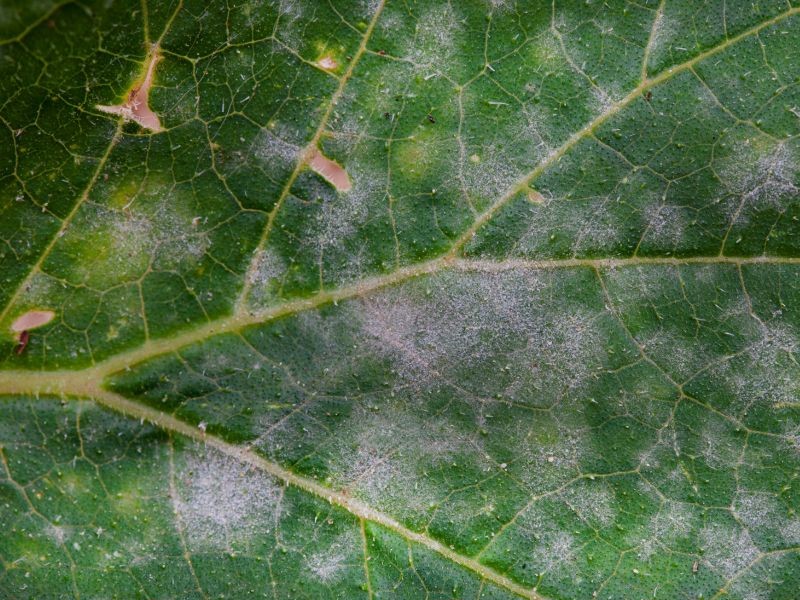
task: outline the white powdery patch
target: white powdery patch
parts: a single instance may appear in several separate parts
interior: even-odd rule
[[[800,367],[792,357],[799,351],[797,335],[787,325],[777,324],[765,324],[762,329],[760,338],[748,348],[744,356],[749,360],[746,368],[742,368],[741,360],[732,359],[721,364],[715,369],[715,373],[727,381],[730,388],[738,401],[738,405],[744,410],[753,405],[766,403],[771,405],[792,404],[796,403],[800,386]]]
[[[658,243],[668,244],[673,248],[680,242],[683,237],[688,224],[684,211],[680,208],[675,206],[651,204],[645,209],[645,223],[647,227],[646,237],[651,238]]]
[[[637,557],[643,560],[647,560],[655,554],[662,552],[664,547],[668,548],[680,539],[689,535],[699,523],[698,515],[683,503],[667,501],[651,519],[648,524],[646,538],[642,540],[633,540],[633,543],[638,543]]]
[[[300,152],[300,147],[288,141],[278,132],[267,130],[262,130],[252,143],[250,150],[253,156],[263,162],[266,168],[275,168],[286,167],[294,164],[298,159]],[[289,131],[285,132],[288,137],[293,137]]]
[[[361,5],[363,8],[363,12],[368,16],[373,16],[378,9],[381,3],[381,0],[361,0]]]
[[[44,535],[58,545],[63,545],[68,537],[70,532],[66,527],[50,523],[48,523],[43,530]]]
[[[716,570],[726,577],[731,578],[751,563],[759,556],[760,552],[753,542],[747,530],[730,525],[719,523],[710,523],[699,532],[703,547],[705,560]]]
[[[403,17],[400,16],[400,12],[393,12],[385,10],[381,15],[375,26],[376,30],[386,35],[387,33],[396,35],[397,32],[403,28]]]
[[[609,205],[616,201],[608,197],[599,197],[592,200],[592,206],[576,211],[576,215],[571,220],[577,228],[576,236],[572,246],[575,255],[580,255],[591,249],[595,251],[613,245],[620,237],[620,229],[619,217],[613,213]],[[538,231],[539,242],[547,241],[547,236],[562,229],[557,223],[551,223],[546,231]],[[529,229],[528,236],[533,232]]]
[[[277,10],[278,14],[278,22],[275,29],[277,36],[291,47],[297,48],[302,40],[302,31],[298,27],[298,21],[304,16],[304,0],[274,0],[273,4]]]
[[[530,539],[530,545],[532,549],[531,561],[538,574],[544,574],[565,565],[573,562],[575,554],[579,549],[575,538],[569,533],[559,528],[550,515],[538,511],[538,507],[534,504],[522,517],[519,522],[519,527]]]
[[[157,255],[162,266],[176,266],[185,261],[192,263],[201,259],[211,246],[210,237],[203,227],[202,218],[183,215],[168,207],[168,200],[164,205],[160,205],[156,213],[151,220],[155,227],[155,242],[158,248]]]
[[[273,298],[269,288],[277,283],[286,271],[286,266],[284,261],[274,250],[267,248],[256,255],[254,259],[254,267],[248,275],[248,283],[251,287],[251,293],[249,299],[251,303],[256,306],[263,305],[269,302]]]
[[[352,566],[357,565],[357,556],[361,550],[361,542],[354,533],[349,532],[339,536],[325,548],[319,548],[317,543],[317,552],[305,558],[305,565],[314,577],[324,583],[332,583],[342,578]]]
[[[787,508],[782,506],[774,495],[761,492],[742,491],[737,494],[733,507],[735,516],[751,530],[756,531],[760,529],[765,529],[780,532],[787,544],[795,544],[800,543],[800,518],[789,515]]]
[[[667,54],[672,50],[671,42],[676,37],[676,33],[678,29],[678,23],[664,14],[662,10],[656,14],[651,30],[649,60],[650,63],[657,63],[664,59]]]
[[[58,297],[60,291],[63,290],[63,284],[52,277],[48,275],[39,272],[33,274],[31,281],[24,287],[24,298],[27,304],[31,306],[48,306],[54,297]],[[1,439],[13,439],[5,437]]]
[[[487,199],[495,197],[499,191],[507,189],[512,183],[519,180],[523,174],[523,170],[514,165],[505,152],[494,145],[490,145],[481,149],[475,156],[480,156],[480,163],[476,165],[466,159],[461,167],[464,173],[464,177],[467,188],[475,197]]]
[[[160,238],[159,231],[160,227],[149,215],[110,209],[104,206],[87,204],[92,214],[86,226],[89,235],[100,237],[109,247],[104,257],[92,264],[76,263],[76,268],[86,273],[108,270],[112,270],[130,275],[141,273],[149,257],[157,251]]]
[[[281,491],[272,478],[251,466],[208,448],[189,455],[183,468],[176,474],[178,492],[172,499],[175,512],[179,517],[189,540],[200,547],[229,548],[231,543],[245,542],[274,528],[274,522],[280,514]]]
[[[454,40],[458,38],[462,28],[460,21],[449,2],[428,10],[420,15],[418,19],[414,39],[409,42],[410,49],[407,59],[411,61],[419,71],[428,74],[446,71],[447,67],[456,55],[456,48]]]
[[[81,266],[89,271],[117,267],[123,273],[135,270],[151,257],[157,258],[159,267],[174,267],[184,262],[195,262],[203,256],[211,245],[211,241],[200,220],[194,222],[192,216],[182,214],[174,207],[181,201],[169,193],[150,205],[156,208],[151,214],[147,209],[139,210],[134,201],[129,210],[116,210],[97,205],[91,205],[94,212],[88,226],[89,232],[98,234],[111,245],[108,254],[101,260],[106,264],[94,263]],[[142,198],[149,204],[151,198]]]
[[[648,267],[634,267],[632,268],[621,268],[609,270],[605,276],[608,288],[614,305],[619,307],[638,306],[643,302],[657,300],[663,292],[668,278],[676,278],[677,271],[671,267],[664,269]]]
[[[594,101],[594,110],[598,115],[608,113],[620,99],[620,94],[613,90],[609,90],[597,87],[591,88]]]
[[[344,115],[335,115],[330,124],[331,133],[344,156],[352,156],[356,154],[360,142],[369,134],[369,121],[356,118],[352,112],[359,109],[355,106],[356,98],[351,94],[347,94],[338,102]],[[390,98],[384,94],[378,94],[379,101],[376,110],[386,112],[391,104]],[[393,65],[385,69],[390,69]]]
[[[800,456],[800,426],[792,428],[790,426],[784,434],[786,441],[788,446],[792,449]]]
[[[800,545],[800,517],[795,517],[788,520],[782,530],[782,532],[784,539],[787,543],[795,546]]]
[[[377,201],[386,202],[385,194],[381,194],[381,190],[385,183],[385,175],[379,175],[361,170],[357,164],[348,169],[352,178],[353,186],[350,192],[333,196],[320,194],[322,198],[326,198],[316,215],[309,242],[315,245],[319,253],[330,249],[343,247],[345,239],[357,232],[369,215],[370,204]]]
[[[745,600],[771,600],[775,597],[773,585],[782,583],[782,581],[774,582],[767,576],[759,577],[749,576],[733,581],[726,595],[736,598],[741,598]],[[763,563],[758,566],[763,569]]]
[[[612,488],[604,481],[590,481],[582,480],[567,488],[564,492],[560,494],[560,498],[585,522],[592,528],[605,527],[613,523],[616,515],[615,500],[615,495]]]
[[[581,463],[592,451],[588,428],[572,425],[568,427],[557,425],[551,443],[543,443],[531,426],[536,424],[519,419],[514,430],[510,432],[509,439],[516,440],[515,451],[515,461],[509,469],[536,494],[552,490],[577,476],[581,470]],[[532,421],[537,417],[532,417]]]
[[[511,187],[538,164],[547,159],[553,150],[548,133],[547,121],[536,106],[526,104],[515,114],[515,118],[497,129],[492,142],[482,144],[477,150],[468,150],[460,168],[464,175],[464,182],[471,193],[482,199],[495,198],[501,192]],[[481,114],[486,109],[477,105],[469,111]],[[510,107],[499,107],[498,110],[508,110]],[[485,98],[475,99],[482,104]]]
[[[499,10],[501,11],[507,8],[514,3],[510,0],[486,0],[487,5],[493,10]]]
[[[731,438],[729,428],[718,419],[709,419],[703,427],[701,435],[701,454],[708,466],[716,470],[731,470],[736,467],[743,448]]]
[[[732,192],[740,197],[740,202],[733,205],[731,210],[738,211],[741,204],[741,212],[729,216],[735,222],[746,222],[747,217],[746,213],[747,209],[757,209],[769,207],[781,208],[786,200],[797,196],[800,191],[796,183],[797,174],[800,169],[800,165],[795,152],[786,142],[775,143],[754,139],[739,143],[731,156],[725,160],[719,169],[720,179]]]
[[[564,54],[558,40],[548,28],[539,35],[530,41],[533,57],[537,61],[533,64],[539,64],[554,69],[562,69],[569,66],[567,57]],[[564,25],[562,18],[560,25],[557,23],[557,28]]]
[[[708,360],[713,356],[703,344],[695,340],[676,335],[668,328],[670,324],[666,323],[656,330],[638,335],[637,340],[643,348],[645,353],[657,364],[663,368],[673,377],[681,381],[685,381],[698,371],[708,365]]]
[[[389,409],[376,412],[359,406],[348,422],[348,427],[337,436],[335,458],[332,470],[335,485],[349,490],[372,505],[395,514],[423,516],[441,497],[445,490],[437,490],[428,483],[423,468],[448,468],[457,456],[468,454],[482,456],[466,434],[439,420],[424,420],[414,413],[414,407],[398,404]]]
[[[481,397],[501,391],[487,386],[497,385],[495,380],[465,383],[466,373],[481,369],[496,371],[501,366],[508,372],[506,389],[515,389],[517,394],[553,397],[557,390],[577,387],[594,366],[601,339],[594,322],[595,316],[576,310],[570,311],[552,302],[547,293],[546,283],[534,272],[522,270],[499,273],[448,273],[429,280],[429,289],[425,292],[403,288],[387,291],[363,301],[361,319],[367,343],[377,352],[391,359],[403,382],[417,388],[455,381]]]

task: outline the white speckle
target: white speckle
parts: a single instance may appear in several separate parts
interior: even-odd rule
[[[264,129],[255,139],[250,150],[252,154],[263,162],[265,168],[269,169],[273,168],[286,167],[295,163],[299,157],[300,151],[300,146],[288,141],[278,134],[282,133],[290,139],[294,136],[292,131],[274,131]]]
[[[734,512],[738,519],[742,522],[752,531],[765,530],[780,533],[788,544],[795,544],[800,543],[800,518],[789,515],[787,507],[782,506],[774,495],[761,492],[740,491],[737,495],[734,504]]]
[[[357,564],[357,557],[360,550],[360,541],[351,532],[341,535],[325,548],[315,543],[317,551],[306,559],[306,565],[316,578],[326,583],[336,581],[344,575],[349,567]]]
[[[692,532],[699,522],[698,514],[692,510],[690,506],[677,502],[667,501],[649,521],[644,539],[630,539],[639,546],[637,556],[642,560],[647,560],[653,555],[662,553],[664,548],[670,549],[682,538],[686,537]]]
[[[723,185],[739,198],[739,202],[732,203],[730,219],[735,219],[734,223],[747,222],[747,211],[773,207],[781,209],[786,200],[796,196],[800,190],[795,182],[796,173],[800,170],[800,164],[793,149],[789,147],[788,142],[775,143],[757,138],[752,140],[736,141],[737,146],[731,156],[725,159],[717,169]]]
[[[743,412],[756,403],[778,405],[784,403],[794,404],[797,400],[797,394],[800,389],[800,368],[793,357],[798,351],[798,340],[794,331],[784,324],[778,323],[765,323],[761,329],[759,337],[740,356],[732,358],[716,366],[712,371],[725,382],[736,398],[739,412]]]
[[[707,525],[701,530],[700,535],[705,552],[704,556],[711,566],[727,578],[731,578],[757,558],[760,552],[753,542],[748,531],[738,527],[715,522]]]
[[[249,540],[253,536],[270,528],[273,519],[280,511],[281,490],[267,474],[207,447],[206,451],[196,451],[189,454],[184,465],[177,474],[177,493],[173,500],[175,511],[180,516],[190,541],[199,546],[229,547],[231,543]]]
[[[677,27],[671,18],[664,15],[663,11],[659,11],[656,16],[652,26],[649,60],[650,64],[657,64],[666,58],[667,53],[672,49],[670,45],[671,40],[676,36]]]
[[[254,256],[254,266],[248,274],[248,282],[251,287],[251,291],[249,299],[254,306],[262,306],[269,303],[274,297],[275,287],[280,286],[280,280],[286,270],[285,263],[274,250],[268,248]]]
[[[593,527],[604,527],[613,523],[616,514],[614,494],[612,488],[602,481],[592,482],[583,480],[568,487],[559,497],[584,521]]]

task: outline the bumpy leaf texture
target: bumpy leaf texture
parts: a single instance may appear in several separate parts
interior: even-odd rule
[[[265,598],[796,599],[800,591],[800,2],[782,0],[555,0],[141,0],[1,0],[0,19],[0,593],[3,598]]]

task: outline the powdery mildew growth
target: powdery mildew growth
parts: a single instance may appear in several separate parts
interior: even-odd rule
[[[269,534],[275,528],[280,517],[282,491],[276,482],[268,475],[214,450],[201,448],[192,452],[175,473],[176,491],[172,499],[176,515],[180,520],[194,549],[200,552],[207,548],[239,549],[248,547],[246,543]]]
[[[395,362],[395,367],[411,386],[439,384],[438,378],[472,388],[476,394],[486,393],[479,381],[471,381],[467,371],[490,367],[508,372],[508,386],[494,392],[521,401],[525,398],[536,398],[540,394],[530,394],[533,385],[544,398],[553,401],[558,398],[558,390],[580,385],[582,376],[591,369],[597,346],[595,319],[581,308],[567,309],[557,317],[541,309],[551,288],[548,281],[538,274],[527,271],[511,271],[502,274],[462,275],[447,275],[431,280],[421,287],[378,295],[364,302],[363,324],[375,351],[388,354]],[[494,386],[499,382],[492,380],[485,383]],[[546,403],[545,399],[536,399],[534,403]]]
[[[781,209],[788,198],[796,197],[800,189],[797,182],[798,162],[794,145],[791,141],[779,142],[758,137],[734,141],[736,147],[728,158],[724,160],[719,170],[721,183],[738,197],[738,202],[733,203],[731,218],[732,226],[748,218],[748,213],[768,208]]]
[[[6,394],[0,421],[0,520],[5,526],[0,596],[114,597],[122,589],[143,597],[261,595],[287,597],[697,598],[789,598],[798,588],[800,529],[795,484],[800,445],[798,342],[798,112],[793,99],[800,9],[773,3],[590,2],[572,3],[496,0],[449,2],[250,0],[236,5],[104,7],[0,8],[0,117],[7,160],[0,158],[0,285],[0,394]],[[85,101],[119,88],[119,71],[108,63],[144,54],[142,73],[120,105],[93,107],[121,118],[101,119]],[[77,397],[89,397],[130,417],[73,409]],[[148,108],[157,73],[160,116]]]

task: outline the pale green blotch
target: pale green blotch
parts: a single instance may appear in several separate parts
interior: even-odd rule
[[[546,32],[541,35],[531,40],[524,51],[527,56],[527,63],[534,65],[543,65],[552,70],[563,70],[567,65],[567,60],[560,47],[557,39],[550,32]]]
[[[333,47],[322,41],[315,42],[315,49],[317,53],[317,57],[314,63],[317,67],[325,71],[332,72],[339,72],[343,63],[343,57],[345,49],[341,44]]]
[[[416,183],[441,165],[444,148],[444,142],[431,127],[422,126],[414,136],[407,140],[396,142],[392,147],[392,174]]]
[[[110,195],[104,204],[87,203],[82,213],[68,230],[50,262],[56,263],[70,283],[105,290],[120,284],[139,281],[157,260],[159,268],[176,268],[181,265],[196,263],[204,254],[210,242],[203,226],[202,220],[191,212],[192,194],[174,188],[170,182],[149,179],[144,185],[130,181],[124,182]]]

